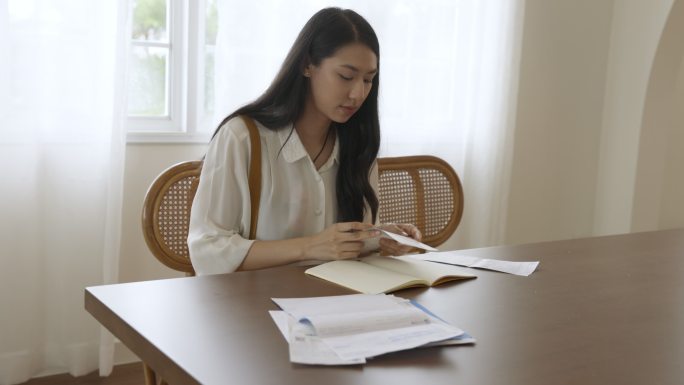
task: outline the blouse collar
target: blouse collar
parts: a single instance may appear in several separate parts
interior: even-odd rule
[[[281,154],[287,162],[292,163],[309,155],[304,147],[296,130],[293,129],[293,125],[291,124],[278,130],[278,134],[282,148]],[[339,161],[339,140],[336,139],[331,157],[321,169],[325,168],[332,160]]]

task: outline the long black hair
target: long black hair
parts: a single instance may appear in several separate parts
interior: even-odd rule
[[[364,202],[370,207],[373,221],[375,223],[378,209],[378,199],[369,181],[370,171],[379,151],[380,135],[378,111],[379,67],[379,42],[373,29],[365,19],[354,11],[332,7],[323,9],[311,17],[299,34],[271,85],[258,99],[227,116],[219,125],[214,136],[227,121],[239,115],[246,115],[258,121],[266,127],[273,130],[283,127],[295,121],[303,111],[308,90],[308,78],[303,76],[304,69],[309,65],[319,66],[324,59],[333,55],[340,48],[351,43],[362,43],[374,52],[378,61],[378,71],[373,78],[370,92],[358,111],[345,123],[331,123],[338,135],[339,145],[339,165],[336,191],[338,211],[337,220],[341,222],[354,221],[362,221],[366,210]]]

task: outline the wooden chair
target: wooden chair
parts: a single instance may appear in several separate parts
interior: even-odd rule
[[[203,161],[186,161],[172,166],[165,170],[157,177],[148,190],[145,197],[142,214],[142,225],[144,237],[148,247],[154,256],[163,264],[173,269],[195,275],[191,264],[187,244],[187,240],[189,225],[190,210],[199,179]]]
[[[378,158],[379,174],[379,215],[380,223],[411,223],[417,225],[423,236],[423,242],[434,247],[441,245],[454,233],[461,219],[464,206],[462,185],[458,176],[451,166],[441,159],[433,156],[409,156],[405,157]]]
[[[379,218],[381,223],[414,223],[423,233],[423,242],[435,247],[445,242],[457,228],[463,212],[463,192],[461,183],[456,173],[445,161],[433,156],[406,156],[408,157],[379,158]],[[143,206],[142,223],[144,238],[153,255],[163,264],[173,269],[193,275],[194,271],[190,261],[187,243],[190,209],[202,167],[202,161],[187,161],[175,165],[162,172],[153,183],[147,192]]]
[[[455,171],[442,159],[431,156],[409,156],[407,157],[379,158],[379,218],[381,223],[413,223],[418,227],[423,235],[423,242],[435,247],[446,241],[458,227],[463,211],[463,192],[461,183]],[[163,264],[173,269],[195,275],[189,256],[187,244],[190,210],[199,179],[202,165],[202,161],[187,161],[172,166],[161,173],[149,188],[144,201],[142,216],[142,227],[145,240],[153,255]],[[166,384],[144,363],[146,385]]]
[[[202,165],[202,161],[187,161],[175,165],[162,172],[155,180],[147,191],[143,205],[142,218],[143,235],[148,247],[154,256],[165,265],[175,270],[182,271],[189,275],[195,275],[190,261],[187,244],[187,239],[191,204],[196,190]],[[143,370],[146,385],[166,385],[165,381],[158,376],[147,364],[143,362]]]

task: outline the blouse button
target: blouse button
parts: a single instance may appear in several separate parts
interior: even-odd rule
[[[320,216],[322,214],[322,210],[320,209],[316,209],[314,213],[316,214],[314,215]]]

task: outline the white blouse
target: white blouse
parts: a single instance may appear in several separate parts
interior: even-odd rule
[[[248,180],[248,173],[251,148],[248,129],[241,118],[233,118],[224,125],[210,143],[204,162],[197,191],[193,202],[189,225],[188,244],[191,260],[196,273],[200,275],[233,272],[240,266],[254,240],[248,240],[250,224],[250,198]],[[256,240],[281,240],[312,235],[320,232],[335,222],[337,217],[336,182],[339,149],[337,138],[331,156],[318,171],[315,167],[291,124],[278,130],[271,130],[256,122],[260,136],[262,151],[261,191],[260,206],[256,235]],[[369,181],[376,192],[378,183],[377,163],[373,164]],[[364,222],[371,222],[370,210],[366,209]]]

